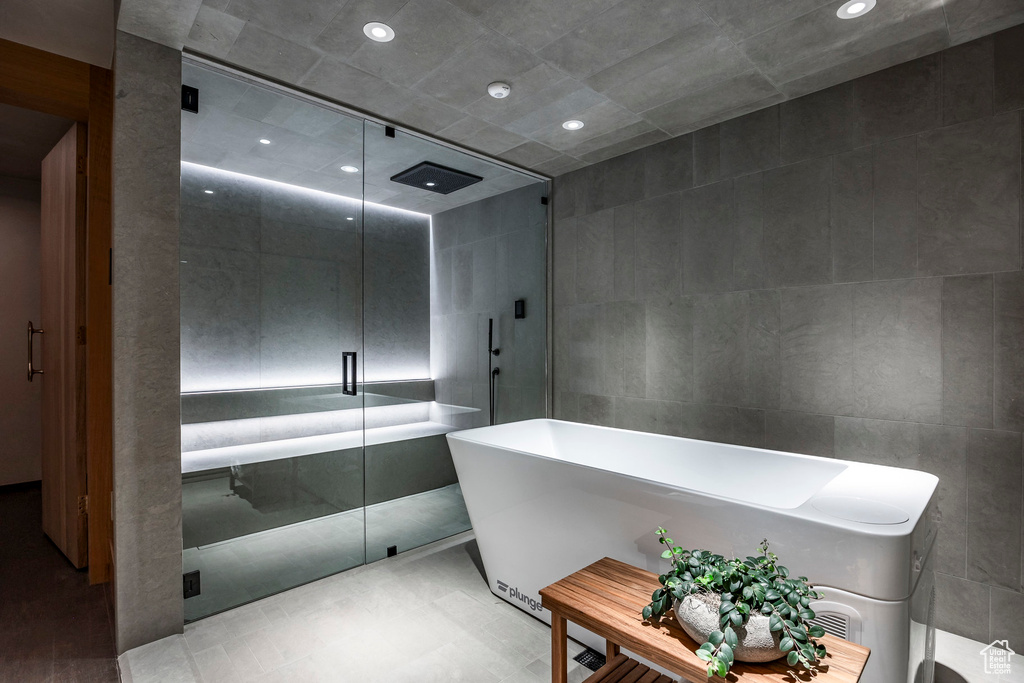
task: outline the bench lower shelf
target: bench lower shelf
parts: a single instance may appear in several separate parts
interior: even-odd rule
[[[622,654],[618,654],[583,682],[586,683],[675,683],[672,679]]]

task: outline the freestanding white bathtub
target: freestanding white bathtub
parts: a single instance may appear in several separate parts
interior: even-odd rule
[[[933,593],[930,556],[937,528],[932,504],[938,478],[923,472],[550,420],[539,419],[451,433],[447,436],[491,590],[496,596],[550,623],[550,614],[540,607],[539,589],[605,556],[660,572],[668,568],[654,531],[664,525],[678,545],[742,557],[753,554],[763,538],[796,575],[807,575],[826,597],[812,606],[825,630],[873,649],[862,683],[931,683]],[[570,625],[570,635],[596,649],[603,649],[603,640]]]

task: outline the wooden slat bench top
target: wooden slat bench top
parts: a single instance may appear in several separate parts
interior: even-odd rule
[[[610,643],[608,655],[617,655],[619,645],[650,661],[694,681],[706,680],[707,664],[695,656],[698,644],[681,629],[672,613],[648,622],[643,621],[641,610],[650,602],[652,592],[660,586],[657,574],[608,558],[604,558],[541,590],[542,605],[553,613],[553,632],[564,629],[566,619],[606,639]],[[793,683],[812,680],[816,683],[856,683],[860,678],[870,653],[868,648],[827,634],[818,640],[827,647],[828,655],[812,674],[801,667],[789,667],[784,659],[762,664],[735,662],[726,680],[747,683]],[[605,678],[591,677],[590,681],[633,680],[630,676]],[[557,657],[553,652],[553,663],[557,665]],[[617,658],[609,656],[609,665]],[[649,681],[660,681],[656,676]]]

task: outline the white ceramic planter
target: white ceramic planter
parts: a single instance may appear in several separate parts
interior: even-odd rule
[[[777,660],[785,655],[779,648],[780,632],[771,632],[769,626],[769,617],[759,614],[751,616],[745,625],[740,627],[732,627],[740,643],[734,650],[734,657],[737,661],[752,662],[765,662]],[[721,630],[719,623],[719,608],[722,598],[718,595],[708,595],[703,598],[690,595],[675,603],[675,612],[677,620],[686,633],[699,644],[706,642],[709,634],[716,630]]]

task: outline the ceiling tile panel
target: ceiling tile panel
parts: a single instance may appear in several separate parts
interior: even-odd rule
[[[541,64],[540,58],[496,32],[489,31],[464,50],[453,54],[436,70],[417,84],[414,89],[426,95],[431,96],[452,107],[463,108],[484,97],[490,98],[487,92],[487,85],[498,80],[508,82],[516,87],[516,93],[520,90],[516,81]]]
[[[254,72],[300,86],[360,110],[508,160],[551,169],[567,168],[631,150],[667,135],[677,135],[903,63],[965,41],[1024,22],[1024,0],[880,0],[873,10],[856,21],[835,17],[840,0],[292,0],[216,0],[177,2],[169,0],[122,0],[121,29],[171,45],[184,25],[188,48]],[[225,109],[256,123],[272,124],[292,133],[315,134],[323,125],[306,113],[292,122],[286,109],[268,110],[256,95],[203,83],[201,101],[226,101]],[[385,45],[368,40],[361,31],[368,21],[383,21],[396,29],[396,38]],[[511,83],[511,96],[500,101],[486,95],[486,85],[496,79]],[[585,119],[586,126],[573,134],[558,128],[566,118]],[[203,137],[203,120],[190,121],[186,135]],[[332,129],[326,134],[343,146],[348,132]]]
[[[486,25],[527,48],[536,51],[551,43],[588,19],[614,6],[620,0],[495,0],[480,16],[480,20]]]
[[[723,34],[736,42],[743,40],[775,26],[793,20],[824,5],[834,6],[838,3],[827,0],[696,0],[709,16],[720,28]]]
[[[196,20],[192,26],[185,44],[195,50],[221,59],[227,56],[245,24],[245,20],[236,17],[219,10],[203,5],[199,10]]]
[[[587,84],[611,99],[636,112],[644,111],[677,98],[680,92],[702,90],[752,70],[752,65],[746,57],[728,38],[708,32],[701,26],[691,28],[667,40],[586,79]]]
[[[353,65],[398,85],[411,86],[438,67],[455,52],[465,48],[482,35],[485,30],[481,25],[444,0],[411,0],[387,22],[396,31],[396,38],[387,44],[364,39],[362,46],[352,54],[350,61]]]
[[[1024,22],[1024,3],[1020,0],[944,0],[945,13],[951,38],[953,44],[959,44]]]
[[[774,96],[778,96],[778,92],[772,84],[759,73],[751,72],[730,79],[715,87],[692,93],[643,113],[644,118],[674,136],[694,130],[694,124],[716,116],[722,112],[729,111],[741,106],[745,103],[768,100]]]
[[[307,44],[319,35],[338,12],[342,3],[337,0],[289,0],[285,2],[268,2],[264,0],[231,0],[225,11],[229,14],[294,42]]]
[[[386,23],[390,23],[394,16],[409,0],[348,0],[343,3],[334,17],[313,42],[317,48],[333,56],[341,58],[350,56],[368,41],[362,30],[365,24],[373,21]]]
[[[919,36],[945,29],[942,6],[935,0],[888,0],[877,4],[874,10],[855,20],[841,20],[836,17],[834,4],[830,4],[763,32],[738,45],[762,72],[776,84],[799,79],[850,60],[877,52]]]
[[[291,83],[297,83],[320,58],[320,54],[310,48],[288,40],[248,22],[241,31],[227,57],[230,62],[243,65],[259,73]]]
[[[692,0],[623,0],[619,4],[587,21],[575,29],[546,46],[537,54],[571,75],[581,79],[616,64],[693,26],[703,26],[705,31],[711,32],[715,26]]]

